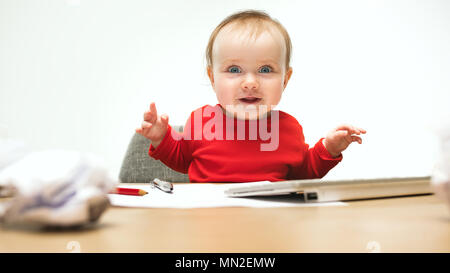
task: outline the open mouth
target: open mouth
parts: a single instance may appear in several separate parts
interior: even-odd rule
[[[240,98],[239,101],[243,103],[250,104],[252,104],[260,102],[262,100],[261,98],[253,97],[247,97],[243,98]]]

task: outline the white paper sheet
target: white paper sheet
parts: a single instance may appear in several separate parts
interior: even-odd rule
[[[134,185],[121,185],[121,187],[138,188],[147,191],[149,194],[142,196],[134,196],[114,194],[109,194],[110,201],[113,206],[130,207],[165,208],[198,208],[221,207],[250,207],[259,208],[282,207],[306,207],[329,206],[348,206],[343,202],[307,203],[303,201],[294,195],[280,196],[255,197],[241,198],[234,198],[225,196],[224,191],[231,185],[227,184],[222,185],[206,184],[174,184],[173,193],[166,193],[150,186]]]

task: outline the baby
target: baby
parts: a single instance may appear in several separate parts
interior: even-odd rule
[[[302,127],[295,118],[284,112],[273,109],[279,102],[292,74],[290,65],[291,47],[290,37],[283,26],[264,12],[249,10],[231,15],[221,22],[212,33],[206,51],[207,73],[219,103],[214,106],[206,105],[192,112],[182,134],[173,130],[169,124],[167,115],[158,115],[155,103],[150,103],[150,109],[144,113],[144,120],[136,132],[151,140],[149,155],[177,171],[188,174],[191,182],[233,182],[274,181],[321,178],[342,160],[342,152],[353,142],[363,143],[360,134],[366,134],[365,130],[349,125],[342,125],[328,133],[326,137],[321,139],[312,147],[305,143]]]

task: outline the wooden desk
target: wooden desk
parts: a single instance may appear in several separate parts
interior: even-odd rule
[[[253,208],[160,209],[130,208],[110,208],[102,217],[98,225],[91,229],[75,231],[49,231],[41,232],[22,230],[0,229],[0,252],[71,252],[73,246],[79,246],[81,252],[370,252],[374,251],[387,252],[450,252],[450,212],[447,206],[433,195],[349,202],[349,207],[339,207]]]

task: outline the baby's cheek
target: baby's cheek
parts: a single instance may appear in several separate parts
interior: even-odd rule
[[[283,89],[279,88],[275,88],[271,90],[272,91],[268,93],[267,98],[266,104],[269,105],[278,105],[282,97]]]
[[[233,104],[233,99],[232,92],[228,91],[230,90],[226,88],[221,88],[221,89],[216,91],[216,94],[218,101],[222,106],[231,105]]]

